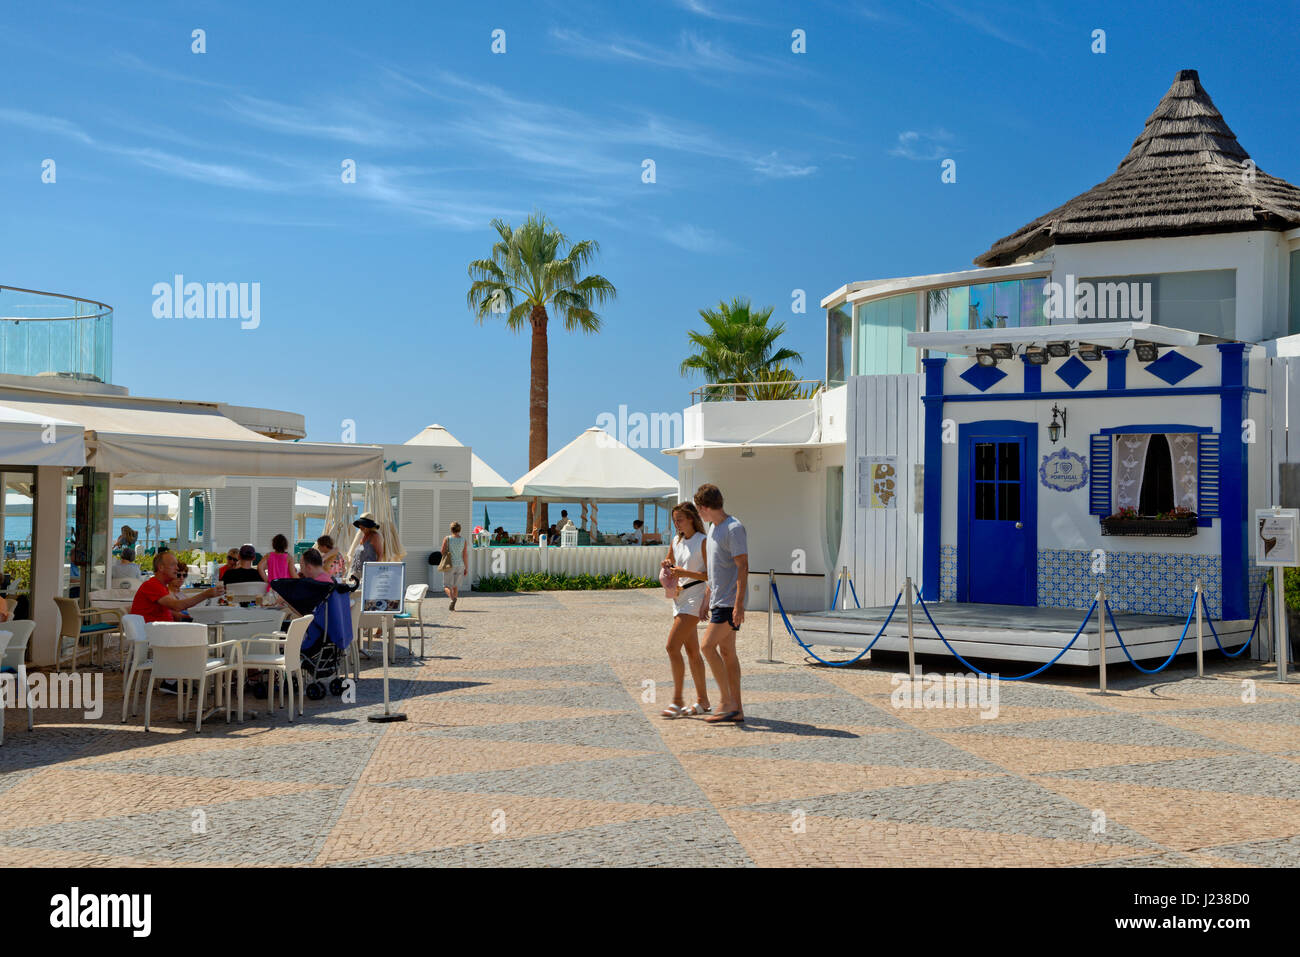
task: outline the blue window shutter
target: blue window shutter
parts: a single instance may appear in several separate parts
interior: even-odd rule
[[[1095,434],[1090,437],[1090,461],[1089,466],[1090,486],[1089,514],[1105,517],[1111,515],[1111,469],[1112,453],[1111,436],[1106,434]]]
[[[1198,517],[1202,519],[1216,518],[1221,516],[1220,505],[1220,435],[1213,433],[1203,433],[1199,435],[1198,456]]]

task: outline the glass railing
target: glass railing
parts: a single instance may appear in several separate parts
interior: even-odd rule
[[[105,303],[59,294],[0,286],[0,373],[19,375],[61,374],[111,383],[113,310]]]

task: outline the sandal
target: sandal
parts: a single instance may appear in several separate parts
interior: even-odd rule
[[[661,711],[661,716],[667,718],[678,718],[686,715],[687,711],[682,706],[675,704],[671,704]]]
[[[684,709],[682,713],[685,716],[699,716],[712,714],[712,710],[711,706],[703,705],[698,702]]]
[[[730,722],[739,724],[744,722],[744,716],[740,711],[734,710],[720,714],[714,715],[705,719],[706,723],[726,723]]]

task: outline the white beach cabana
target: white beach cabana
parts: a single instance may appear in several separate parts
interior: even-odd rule
[[[580,502],[584,511],[582,526],[586,524],[585,512],[589,503],[592,507],[592,532],[597,531],[597,503],[637,503],[643,507],[647,502],[658,506],[667,497],[676,497],[678,490],[677,480],[602,429],[592,426],[514,483],[513,490],[516,496],[540,502]]]
[[[514,499],[517,497],[510,483],[471,451],[471,479],[473,499],[479,501],[501,501]],[[456,447],[465,447],[450,432],[440,425],[435,423],[427,427],[406,442],[405,445]]]

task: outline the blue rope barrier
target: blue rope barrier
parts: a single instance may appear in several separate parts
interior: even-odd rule
[[[855,606],[859,609],[861,608],[860,602],[856,593],[855,587],[851,578],[849,578],[848,581],[852,596],[855,602]]]
[[[1138,664],[1129,652],[1123,640],[1122,635],[1116,624],[1108,601],[1105,602],[1105,610],[1117,639],[1124,653],[1132,665],[1143,673],[1152,674],[1158,673],[1168,667],[1178,653],[1186,637],[1196,609],[1196,598],[1194,594],[1193,599],[1184,628],[1177,645],[1165,662],[1155,669],[1148,669]]]
[[[1243,645],[1234,652],[1229,652],[1223,648],[1204,598],[1204,592],[1201,593],[1201,602],[1204,613],[1219,651],[1229,658],[1235,658],[1241,655],[1250,645],[1254,638],[1261,619],[1264,600],[1268,592],[1267,585],[1261,591],[1254,623],[1249,636]]]
[[[842,667],[857,661],[867,654],[884,633],[885,629],[889,624],[902,597],[901,590],[895,601],[888,616],[875,637],[862,652],[853,658],[844,661],[834,662],[821,658],[799,637],[784,610],[776,584],[772,581],[772,591],[780,614],[787,631],[800,647],[809,655],[823,664],[833,667]]]
[[[935,633],[952,654],[966,667],[975,673],[1003,681],[1020,681],[1036,676],[1049,668],[1067,652],[1079,638],[1097,606],[1097,602],[1094,600],[1085,618],[1068,644],[1051,660],[1039,668],[1020,676],[1008,677],[985,672],[977,668],[960,655],[947,641],[934,621],[925,603],[918,592],[917,597],[922,609]]]
[[[836,582],[835,590],[831,605],[831,610],[838,610],[838,600],[842,582],[841,578],[837,577]],[[775,589],[775,584],[773,581],[773,586]]]

